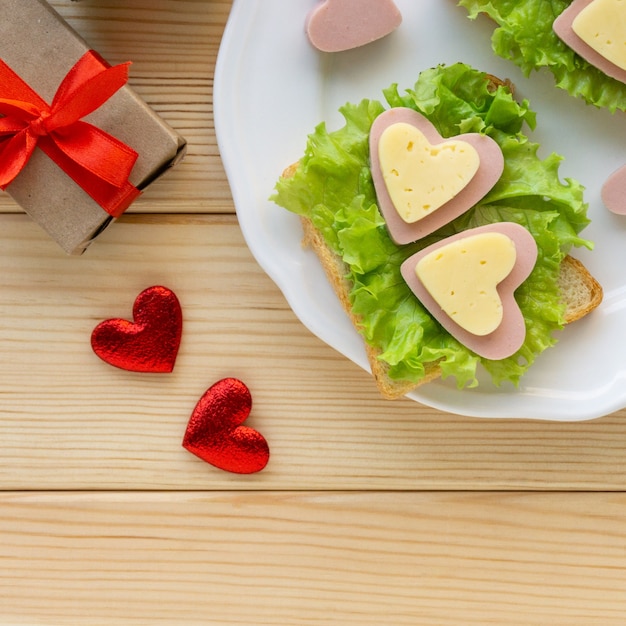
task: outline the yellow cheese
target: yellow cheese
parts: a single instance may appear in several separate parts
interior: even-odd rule
[[[459,193],[471,180],[479,168],[480,158],[476,149],[469,143],[459,140],[451,140],[432,145],[418,128],[408,123],[400,122],[389,126],[382,132],[379,142],[378,155],[383,178],[388,192],[396,211],[406,223],[414,223],[432,213]]]
[[[503,309],[497,286],[512,270],[516,261],[516,251],[514,241],[500,232],[488,232],[454,241],[435,250],[425,256],[417,263],[415,271],[418,278],[435,301],[458,325],[474,335],[484,336],[494,331],[501,323],[503,316]]]
[[[583,41],[610,62],[626,71],[626,0],[595,0],[581,11],[574,19],[572,23],[572,29]]]

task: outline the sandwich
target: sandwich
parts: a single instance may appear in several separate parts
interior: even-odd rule
[[[478,385],[478,368],[486,370],[495,385],[518,382],[543,351],[557,344],[558,330],[590,313],[602,300],[601,284],[570,253],[575,247],[594,248],[581,234],[589,222],[583,186],[575,180],[558,178],[561,157],[554,153],[542,160],[537,153],[539,147],[522,132],[525,126],[533,130],[537,119],[528,101],[516,102],[512,85],[462,63],[428,69],[420,74],[413,88],[401,93],[395,84],[383,91],[384,101],[368,100],[346,104],[340,109],[346,124],[337,130],[328,130],[322,121],[309,136],[304,154],[285,168],[275,186],[272,201],[301,217],[304,243],[316,253],[342,305],[363,338],[374,378],[383,397],[396,398],[440,377],[453,377],[459,389]],[[413,288],[411,275],[420,258],[436,247],[484,235],[484,230],[502,233],[523,231],[533,252],[532,262],[515,282],[511,291],[523,332],[519,343],[506,353],[494,355],[474,345],[441,320],[446,317]],[[467,191],[472,185],[461,186],[468,205],[462,211],[456,207],[443,221],[431,216],[456,205],[456,193],[429,216],[430,224],[406,239],[391,227],[384,210],[385,200],[380,181],[380,163],[371,149],[378,139],[376,122],[393,114],[424,119],[424,127],[432,126],[441,138],[441,143],[453,151],[468,145],[458,138],[471,136],[498,147],[502,161],[494,160],[496,173],[482,191]]]
[[[594,106],[612,111],[626,110],[626,100],[624,34],[618,32],[624,22],[620,0],[520,0],[513,2],[506,0],[460,0],[458,4],[466,9],[470,19],[476,19],[480,14],[487,15],[496,25],[491,41],[492,48],[495,54],[516,64],[527,77],[534,71],[547,70],[553,74],[556,86]],[[583,24],[576,34],[572,29],[572,22],[583,13],[587,24]],[[599,37],[596,44],[585,33],[589,28],[593,28],[593,37]],[[606,40],[613,40],[614,53],[606,49]]]

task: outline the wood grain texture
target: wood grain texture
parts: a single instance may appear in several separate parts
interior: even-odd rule
[[[382,400],[369,375],[314,337],[293,314],[279,290],[253,260],[233,216],[129,216],[112,225],[82,258],[67,257],[26,216],[4,215],[0,217],[0,319],[0,488],[14,489],[623,489],[626,481],[626,411],[587,423],[556,423],[521,420],[484,420],[448,415],[407,400]],[[248,422],[266,435],[272,450],[271,462],[261,474],[243,478],[213,469],[179,446],[192,408],[207,387],[224,376],[238,376],[251,388],[255,405]],[[173,288],[183,306],[184,323],[183,340],[173,375],[150,375],[125,372],[102,363],[91,351],[89,335],[99,321],[113,317],[129,318],[135,296],[154,283]]]
[[[0,618],[2,626],[278,625],[509,626],[622,626],[626,612],[626,410],[582,424],[468,418],[445,414],[408,400],[386,401],[380,397],[369,375],[317,339],[299,322],[276,287],[254,260],[241,236],[215,137],[212,105],[214,65],[231,0],[52,0],[52,4],[111,64],[132,59],[131,84],[143,98],[190,142],[184,163],[160,180],[80,258],[67,257],[5,194],[0,194]],[[183,307],[185,333],[173,375],[133,374],[107,366],[92,353],[88,337],[99,320],[130,316],[135,295],[152,284],[164,284],[177,292]],[[250,477],[225,473],[199,460],[180,446],[189,415],[204,389],[223,376],[239,376],[251,389],[254,407],[247,423],[263,432],[272,450],[268,468]]]
[[[302,626],[306,625],[483,626],[487,624],[514,626],[621,626],[626,612],[626,499],[623,494],[578,494],[561,500],[550,494],[488,493],[259,493],[235,494],[40,494],[4,495],[0,500],[0,618],[3,625],[40,624],[67,626],[158,624],[181,626],[206,624]]]

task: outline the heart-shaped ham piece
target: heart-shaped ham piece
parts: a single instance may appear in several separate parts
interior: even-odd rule
[[[611,174],[605,181],[602,187],[601,194],[603,202],[608,209],[612,212],[619,215],[626,215],[626,164]]]
[[[362,46],[387,36],[400,25],[402,18],[401,14],[393,0],[324,0],[311,10],[307,16],[305,28],[309,39],[313,46],[324,52],[339,52]]]
[[[252,398],[248,387],[237,378],[224,378],[210,387],[199,400],[190,418],[183,440],[183,447],[198,457],[220,469],[234,473],[247,474],[258,472],[265,467],[269,459],[269,447],[264,437],[257,431],[241,424],[248,418],[252,405]]]
[[[502,174],[504,161],[501,149],[491,137],[475,133],[468,133],[444,139],[426,117],[411,109],[399,107],[387,110],[375,119],[370,132],[370,164],[379,206],[393,240],[401,245],[415,241],[431,233],[462,214],[476,204],[495,184]]]
[[[413,292],[426,308],[452,336],[480,356],[493,360],[503,359],[515,353],[523,344],[526,332],[523,316],[514,297],[514,291],[528,277],[536,262],[537,248],[534,239],[526,229],[517,224],[507,222],[478,227],[444,239],[407,258],[400,269],[403,277]]]
[[[167,373],[172,371],[175,363],[182,335],[182,312],[178,297],[169,289],[162,286],[153,286],[141,292],[137,297],[133,306],[133,321],[118,318],[105,320],[95,327],[91,336],[92,350],[106,363],[125,370],[134,372]]]
[[[553,24],[553,30],[562,41],[576,53],[607,75],[620,81],[626,83],[626,10],[623,0],[574,0],[557,18]]]

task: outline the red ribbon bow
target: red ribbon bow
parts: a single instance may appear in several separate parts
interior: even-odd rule
[[[83,117],[96,110],[128,81],[128,63],[110,67],[96,52],[88,51],[71,69],[61,83],[50,106],[4,62],[0,59],[0,116],[0,169],[0,189],[6,189],[28,162],[36,146],[42,150],[110,215],[118,218],[141,192],[127,180],[137,159],[137,152],[122,142],[88,122],[81,121]]]

